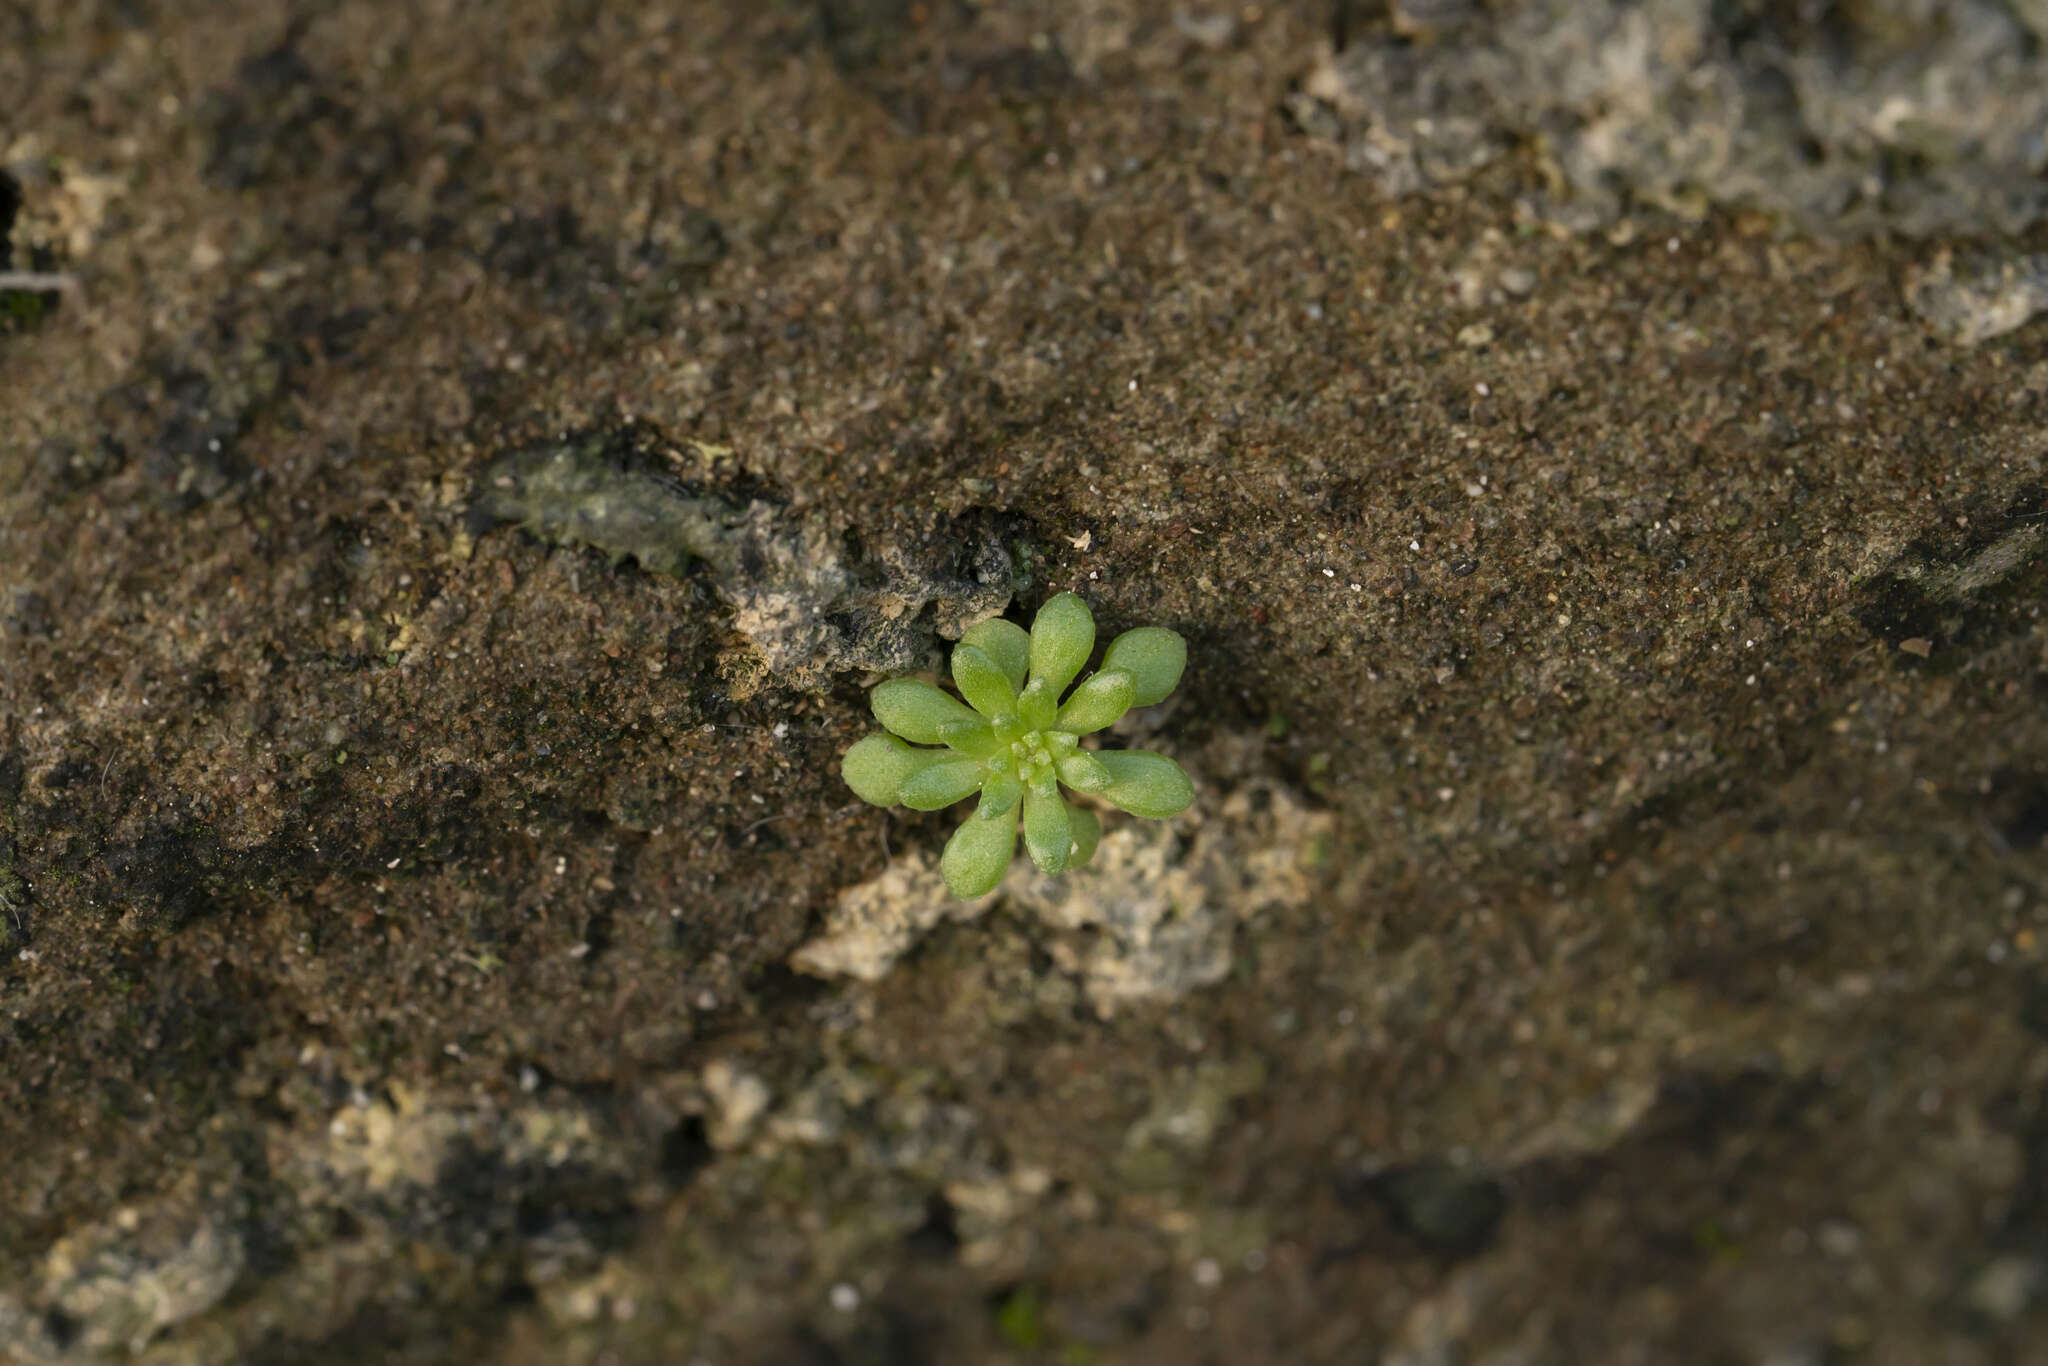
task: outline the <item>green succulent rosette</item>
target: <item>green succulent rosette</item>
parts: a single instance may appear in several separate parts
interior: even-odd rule
[[[1134,815],[1162,820],[1187,808],[1194,795],[1189,777],[1172,758],[1143,751],[1084,749],[1081,738],[1111,725],[1133,707],[1158,703],[1172,692],[1185,668],[1186,642],[1172,630],[1149,626],[1126,631],[1110,644],[1101,668],[1075,684],[1095,647],[1093,614],[1079,596],[1064,592],[1042,605],[1029,632],[1004,619],[988,619],[966,630],[952,654],[951,670],[959,698],[921,680],[890,679],[871,690],[872,711],[887,731],[856,742],[842,760],[842,776],[858,797],[872,804],[935,811],[979,794],[976,809],[948,842],[941,860],[941,874],[953,895],[972,899],[994,890],[1013,859],[1018,829],[1036,866],[1049,875],[1088,863],[1101,831],[1094,810],[1071,802],[1061,788],[1093,796]]]

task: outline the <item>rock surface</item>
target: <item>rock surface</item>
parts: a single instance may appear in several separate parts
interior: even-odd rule
[[[1165,0],[532,4],[18,0],[0,18],[0,272],[75,285],[0,290],[0,1357],[24,1362],[868,1363],[2021,1361],[2048,1323],[2048,706],[2048,337],[2039,324],[2043,8],[2029,3],[1200,5]],[[863,807],[836,776],[876,672],[934,667],[963,624],[1082,592],[1106,633],[1158,622],[1189,639],[1186,682],[1110,741],[1173,752],[1203,795],[1176,823],[1108,822],[1100,871],[1055,884],[1020,873],[984,906],[940,901],[928,872],[956,818]]]
[[[1407,194],[1460,181],[1526,141],[1537,144],[1559,192],[1524,200],[1539,217],[1580,227],[1614,220],[1635,201],[1695,218],[1711,208],[1765,210],[1818,232],[2017,233],[2048,216],[2048,60],[2040,52],[2048,21],[2042,5],[1983,0],[1884,0],[1836,8],[1686,0],[1531,0],[1499,7],[1459,3],[1390,6],[1386,18],[1346,37],[1307,78],[1290,106],[1305,129],[1341,145],[1347,165],[1370,174],[1387,193]]]

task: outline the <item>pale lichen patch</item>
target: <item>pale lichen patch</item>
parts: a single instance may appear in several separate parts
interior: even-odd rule
[[[1104,1017],[1137,1002],[1174,999],[1222,980],[1230,971],[1236,927],[1274,908],[1301,906],[1311,895],[1313,851],[1330,836],[1331,816],[1308,808],[1287,786],[1267,776],[1248,777],[1219,801],[1204,802],[1171,823],[1127,822],[1108,830],[1091,865],[1056,878],[1040,874],[1023,861],[1014,866],[994,898],[968,904],[950,899],[931,859],[916,850],[893,859],[878,875],[841,893],[822,933],[800,947],[790,961],[802,972],[880,981],[925,933],[946,919],[972,920],[999,902],[1028,913],[1056,933],[1048,949],[1057,967],[1079,979],[1090,1003]]]

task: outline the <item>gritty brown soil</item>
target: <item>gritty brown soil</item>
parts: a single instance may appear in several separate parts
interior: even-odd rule
[[[24,0],[0,16],[0,164],[20,191],[13,264],[71,271],[77,294],[11,296],[0,357],[0,1348],[23,1361],[275,1362],[1142,1363],[2000,1362],[2048,1359],[2048,975],[2047,333],[2037,326],[1964,350],[1927,336],[1900,295],[1923,245],[1820,240],[1764,217],[1635,215],[1587,234],[1545,228],[1518,207],[1544,175],[1536,150],[1421,197],[1387,200],[1287,117],[1285,100],[1332,39],[1326,5],[1188,11],[1160,0],[701,4]],[[1188,637],[1188,678],[1147,741],[1187,763],[1202,793],[1164,857],[1271,858],[1294,882],[1212,894],[1221,981],[1158,977],[1113,1010],[1076,973],[1106,932],[1027,913],[1024,893],[931,929],[876,982],[805,975],[789,962],[851,889],[935,854],[956,817],[861,807],[837,777],[876,674],[825,654],[798,668],[755,633],[728,571],[475,515],[485,472],[515,450],[609,439],[705,456],[688,491],[760,503],[854,584],[997,585],[1017,616],[1074,588],[1109,632],[1157,622]],[[936,660],[945,612],[911,600],[922,648]]]

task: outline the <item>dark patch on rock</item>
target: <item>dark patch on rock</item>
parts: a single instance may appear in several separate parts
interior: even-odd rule
[[[2048,773],[2008,769],[1995,774],[1983,801],[1983,817],[2007,851],[2023,854],[2040,852],[2048,838]]]
[[[80,1335],[81,1325],[78,1320],[57,1309],[48,1309],[40,1315],[39,1326],[51,1346],[58,1352],[68,1352]],[[31,1344],[21,1343],[25,1347]]]
[[[350,104],[300,54],[296,31],[277,45],[238,63],[233,86],[212,96],[206,116],[212,139],[205,170],[208,179],[226,189],[244,191],[305,177],[327,164],[332,148],[354,136],[354,119]]]
[[[1169,1292],[1158,1275],[1148,1270],[1121,1268],[1117,1274],[1106,1276],[1097,1284],[1069,1289],[1045,1308],[1045,1317],[1058,1336],[1099,1347],[1112,1347],[1139,1339],[1152,1329],[1169,1302]],[[1017,1303],[1013,1294],[1006,1303]]]
[[[2048,1042],[2048,973],[2037,968],[2030,971],[2022,990],[2018,1015],[2021,1023],[2031,1035],[2043,1042]]]
[[[702,208],[687,205],[661,214],[636,244],[593,235],[571,205],[560,203],[544,208],[507,209],[476,255],[495,275],[533,291],[554,314],[569,319],[583,332],[613,340],[664,326],[673,314],[678,301],[700,286],[729,250],[726,236],[718,221]]]
[[[941,1327],[925,1308],[908,1304],[885,1301],[857,1318],[852,1331],[839,1344],[840,1356],[847,1366],[935,1366],[946,1360],[942,1343],[936,1339]]]
[[[1042,101],[1072,88],[1076,77],[1069,56],[1041,30],[1037,42],[1019,42],[970,6],[950,0],[937,4],[913,3],[909,0],[811,0],[799,25],[799,45],[822,47],[843,77],[869,94],[902,130],[922,133],[942,120],[947,100],[991,96],[1014,104]]]
[[[137,837],[108,850],[103,861],[110,903],[116,910],[139,909],[151,923],[173,929],[215,904],[217,895],[240,870],[232,866],[243,861],[225,853],[201,825],[165,822],[152,826]]]
[[[513,281],[537,284],[548,297],[558,296],[587,275],[590,265],[575,211],[565,204],[544,212],[512,215],[499,224],[495,236],[482,255],[486,265]]]
[[[925,1218],[905,1239],[906,1250],[917,1257],[948,1262],[957,1255],[961,1244],[954,1207],[941,1191],[935,1191],[927,1198]]]
[[[287,368],[295,370],[350,358],[374,315],[367,308],[355,307],[333,310],[314,298],[296,302],[284,315],[284,344]]]
[[[1890,573],[1885,572],[1859,585],[1852,611],[1863,628],[1873,636],[1895,646],[1907,639],[1939,640],[1943,634],[1944,614],[1940,606],[1915,584]]]
[[[254,469],[238,451],[246,416],[215,402],[213,386],[203,375],[182,370],[167,377],[165,388],[170,409],[145,456],[144,467],[169,507],[184,512],[231,494],[250,478]]]
[[[1722,1075],[1688,1072],[1666,1077],[1651,1108],[1624,1140],[1593,1156],[1542,1160],[1516,1170],[1511,1178],[1518,1202],[1542,1218],[1598,1195],[1608,1198],[1639,1198],[1705,1172],[1714,1173],[1723,1204],[1740,1199],[1741,1168],[1758,1163],[1759,1145],[1809,1142],[1808,1126],[1825,1096],[1825,1084],[1813,1078],[1782,1075],[1762,1068]],[[1688,1254],[1695,1253],[1683,1220],[1713,1215],[1713,1209],[1661,1211],[1658,1222],[1662,1237]]]
[[[809,1328],[797,1328],[763,1347],[747,1359],[750,1366],[853,1366],[831,1343]]]
[[[822,979],[795,972],[785,963],[778,961],[765,964],[749,978],[746,984],[750,995],[763,1003],[764,1008],[779,1010],[798,1009],[817,1002],[829,994],[829,987]]]
[[[475,113],[410,110],[397,114],[360,107],[361,94],[311,64],[300,50],[301,24],[278,45],[239,64],[234,84],[210,96],[204,117],[213,139],[205,174],[215,183],[237,191],[273,190],[304,181],[338,181],[349,188],[327,216],[298,218],[291,233],[303,246],[333,254],[459,250],[498,277],[534,289],[554,312],[593,337],[622,337],[664,324],[680,296],[726,253],[725,235],[712,215],[693,205],[672,211],[650,225],[637,247],[589,233],[573,205],[494,205],[481,199],[467,149],[480,132]],[[287,312],[289,365],[348,354],[368,317],[364,309],[330,309],[323,292],[306,296]],[[422,123],[463,129],[465,136],[421,140]],[[558,62],[550,74],[580,85],[589,73]]]
[[[155,930],[174,930],[199,916],[271,905],[280,897],[299,895],[326,876],[400,880],[472,848],[480,832],[471,811],[478,795],[475,777],[455,765],[425,769],[414,790],[373,811],[355,811],[340,802],[333,771],[324,768],[291,797],[298,813],[271,838],[246,848],[222,841],[210,809],[196,803],[175,811],[159,798],[158,812],[131,833],[75,839],[46,852],[49,874],[75,883],[111,917],[130,912]],[[62,761],[43,775],[40,786],[47,799],[17,807],[21,837],[39,841],[47,831],[89,825],[80,805],[100,799],[102,786],[117,794],[135,792],[138,776],[131,768],[81,758]]]
[[[456,1342],[502,1316],[502,1311],[448,1312],[429,1325],[413,1325],[406,1315],[403,1296],[421,1292],[419,1282],[394,1277],[390,1303],[368,1302],[324,1335],[315,1351],[278,1328],[242,1358],[246,1366],[307,1366],[308,1362],[397,1361],[409,1355],[421,1359],[444,1359],[457,1350]]]
[[[1858,584],[1849,609],[1865,630],[1908,660],[1938,672],[1952,671],[1977,652],[2032,628],[2036,607],[2048,594],[2048,491],[2033,486],[1997,507],[1978,505],[1944,514],[1936,530],[1914,541],[1890,566]]]
[[[72,756],[59,761],[44,773],[40,781],[41,788],[47,792],[61,792],[75,787],[92,777],[97,770],[92,761],[81,756]]]
[[[670,215],[675,241],[674,247],[663,247],[651,236],[641,245],[640,252],[643,262],[650,265],[672,264],[690,267],[709,267],[724,259],[730,249],[725,231],[712,215],[701,207],[684,205]]]
[[[0,269],[12,265],[11,235],[25,198],[20,181],[10,173],[0,169]]]
[[[715,1154],[709,1141],[705,1122],[702,1116],[691,1115],[676,1125],[662,1139],[659,1166],[662,1174],[672,1187],[679,1189],[689,1184],[714,1158]]]
[[[384,1212],[406,1234],[472,1250],[498,1245],[513,1236],[532,1239],[552,1232],[558,1242],[572,1239],[600,1252],[619,1246],[630,1231],[633,1206],[619,1173],[574,1160],[552,1165],[538,1158],[509,1160],[503,1151],[462,1141],[454,1144],[433,1184],[410,1189]]]
[[[47,597],[33,589],[21,588],[15,590],[5,621],[7,633],[21,638],[49,638],[56,629]]]
[[[1493,1173],[1437,1159],[1429,1159],[1380,1172],[1365,1182],[1365,1189],[1381,1202],[1398,1226],[1427,1251],[1459,1259],[1477,1254],[1491,1242],[1507,1207],[1506,1191]]]
[[[909,0],[813,0],[809,6],[814,40],[823,44],[835,66],[848,75],[893,67],[895,56],[916,32],[913,10],[920,8]]]
[[[127,462],[127,452],[122,443],[109,435],[81,442],[60,436],[47,439],[38,446],[35,458],[35,469],[50,490],[60,496],[72,494],[89,487],[117,471]]]
[[[1988,1117],[2012,1134],[2022,1154],[2021,1173],[1987,1242],[1991,1256],[1975,1260],[1957,1289],[1964,1311],[1986,1326],[2018,1325],[2038,1321],[2048,1289],[2048,1116],[2035,1097],[2016,1095]],[[2048,985],[2037,971],[2028,986],[2021,1017],[2037,1039],[2048,1039]],[[2003,1275],[1991,1269],[2004,1262]]]

